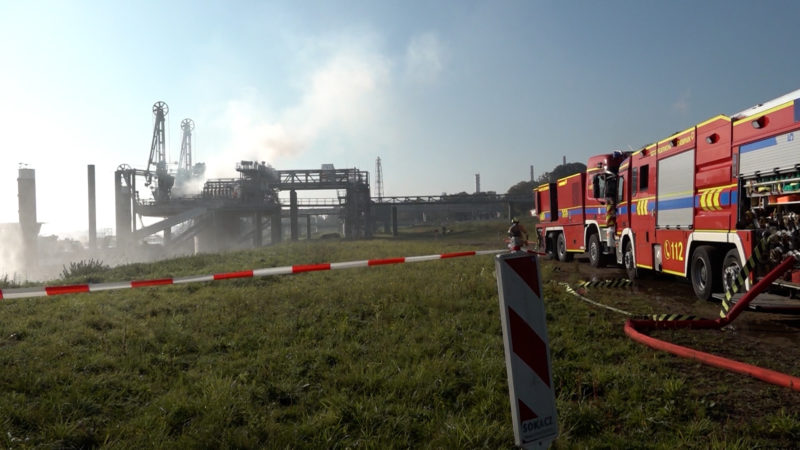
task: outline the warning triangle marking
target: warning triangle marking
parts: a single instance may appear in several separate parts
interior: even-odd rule
[[[549,369],[547,358],[547,347],[545,343],[533,329],[526,323],[524,319],[509,306],[508,311],[512,349],[515,354],[538,375],[545,384],[550,388]]]
[[[533,257],[507,259],[506,262],[522,279],[531,289],[535,293],[537,297],[541,298],[541,296],[537,268]]]

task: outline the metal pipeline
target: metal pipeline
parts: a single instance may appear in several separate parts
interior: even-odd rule
[[[719,329],[731,323],[754,298],[768,287],[780,276],[792,267],[796,261],[795,256],[789,256],[757,283],[733,306],[726,316],[715,320],[704,319],[694,320],[661,321],[637,319],[630,319],[626,321],[624,331],[631,339],[655,349],[665,351],[686,358],[692,359],[716,367],[747,375],[775,385],[784,386],[800,393],[800,378],[790,375],[710,354],[674,344],[645,335],[642,331],[657,329]]]

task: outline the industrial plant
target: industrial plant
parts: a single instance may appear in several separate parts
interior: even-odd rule
[[[319,169],[279,170],[264,161],[233,161],[238,178],[206,178],[206,165],[201,162],[194,162],[192,152],[194,121],[188,118],[181,120],[181,148],[177,165],[168,163],[165,136],[165,126],[169,108],[165,102],[159,101],[152,106],[154,121],[149,158],[144,169],[120,163],[114,174],[115,233],[99,242],[96,223],[95,166],[88,164],[88,248],[78,254],[53,257],[51,248],[47,263],[51,266],[86,257],[98,258],[110,264],[149,260],[185,254],[206,253],[278,243],[286,237],[297,241],[301,236],[301,221],[305,222],[303,238],[312,239],[312,224],[324,219],[337,225],[336,232],[326,234],[347,239],[371,238],[375,232],[397,235],[399,224],[433,223],[503,217],[512,214],[513,203],[529,203],[531,198],[511,198],[491,192],[480,192],[479,175],[476,174],[476,192],[472,194],[386,197],[383,193],[383,172],[380,157],[376,162],[375,198],[371,194],[370,173],[356,168],[339,169],[330,164],[321,164]],[[17,260],[17,267],[25,268],[26,276],[53,276],[52,271],[30,270],[41,266],[39,227],[36,216],[35,169],[20,167],[19,172],[19,227],[0,226],[0,235],[19,233],[22,250],[16,255],[4,255]],[[298,191],[336,191],[336,198],[298,198]],[[288,191],[288,202],[279,195]]]

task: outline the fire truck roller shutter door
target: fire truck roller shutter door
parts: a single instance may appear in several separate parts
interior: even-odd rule
[[[695,148],[660,160],[658,164],[659,175],[656,205],[657,213],[657,227],[689,227],[693,225],[694,190],[694,158]]]
[[[800,154],[800,134],[796,129],[795,131],[756,141],[740,146],[740,174],[745,177],[755,176],[757,172],[770,173],[776,169],[780,171],[793,171],[797,159],[796,155]]]

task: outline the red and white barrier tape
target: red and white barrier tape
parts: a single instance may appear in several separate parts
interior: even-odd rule
[[[299,273],[307,272],[354,268],[427,261],[460,257],[502,253],[508,250],[479,250],[431,255],[350,261],[344,262],[297,265],[231,272],[207,275],[120,282],[55,286],[44,286],[0,290],[0,300],[7,299],[16,299],[79,293],[167,285],[171,285],[241,278],[248,278]]]

